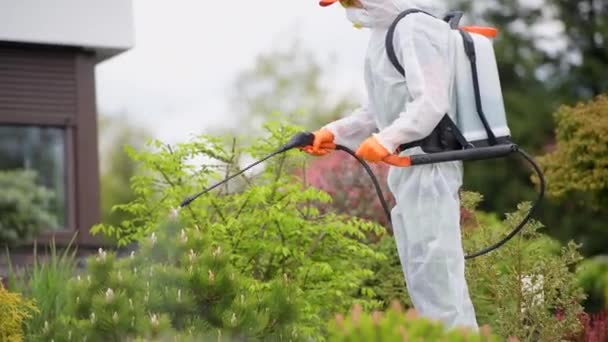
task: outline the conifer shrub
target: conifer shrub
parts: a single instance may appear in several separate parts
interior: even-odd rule
[[[138,250],[125,257],[119,257],[114,253],[100,249],[98,255],[88,258],[85,272],[71,280],[67,287],[70,302],[62,317],[45,325],[34,339],[42,341],[126,341],[135,339],[154,340],[178,336],[195,339],[213,336],[213,340],[227,341],[240,340],[298,340],[300,336],[294,324],[297,318],[297,293],[287,278],[265,283],[241,276],[229,262],[230,252],[212,241],[198,229],[186,229],[174,223],[169,223],[151,233],[140,241]]]
[[[457,342],[465,341],[470,342],[489,342],[502,340],[492,333],[488,327],[481,328],[479,333],[464,329],[448,330],[440,323],[419,317],[414,310],[404,311],[398,302],[393,302],[387,312],[375,311],[371,314],[363,312],[361,306],[354,306],[346,318],[339,314],[329,325],[329,336],[328,341],[333,342],[345,341],[354,342],[398,342],[405,341],[448,342],[452,341]]]
[[[12,293],[5,289],[0,278],[0,341],[13,342],[19,342],[23,340],[23,334],[22,325],[24,321],[32,317],[37,309],[31,301],[23,299],[21,295],[16,293]]]

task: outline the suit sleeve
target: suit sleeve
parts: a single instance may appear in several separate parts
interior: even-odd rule
[[[336,143],[340,144],[355,150],[364,139],[372,135],[377,130],[377,126],[374,117],[368,109],[368,106],[362,106],[354,111],[348,116],[333,122],[324,127],[334,134]]]

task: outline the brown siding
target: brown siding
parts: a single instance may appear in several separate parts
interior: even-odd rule
[[[76,168],[78,176],[76,185],[77,191],[77,225],[80,229],[80,243],[95,244],[89,232],[89,228],[100,221],[100,209],[99,176],[97,134],[97,126],[94,71],[95,61],[93,55],[80,54],[76,57],[77,93],[77,109],[78,115],[76,129]]]
[[[19,47],[0,46],[0,116],[14,116],[29,115],[44,116],[65,118],[76,116],[76,74],[75,51],[69,49],[65,50],[55,49],[39,49]]]

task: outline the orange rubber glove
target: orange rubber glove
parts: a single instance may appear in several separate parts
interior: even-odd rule
[[[375,137],[369,137],[361,144],[356,152],[356,155],[365,160],[371,162],[381,162],[385,158],[389,156],[390,152],[383,146],[379,143]]]
[[[328,129],[322,129],[313,133],[315,137],[313,145],[306,146],[302,148],[303,151],[311,155],[316,156],[321,156],[325,155],[329,153],[335,149],[334,139],[334,135]]]

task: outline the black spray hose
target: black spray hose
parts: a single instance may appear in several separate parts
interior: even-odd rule
[[[545,181],[543,173],[537,163],[524,151],[520,149],[516,144],[494,146],[436,153],[430,154],[410,156],[412,166],[419,165],[451,161],[482,160],[503,157],[515,152],[520,154],[524,159],[530,163],[538,175],[540,183],[539,195],[532,205],[529,211],[522,221],[506,236],[496,243],[472,254],[465,255],[465,259],[472,259],[484,255],[501,247],[519,233],[529,221],[536,210],[545,193]],[[288,143],[278,150],[248,166],[244,169],[216,184],[194,195],[187,197],[180,205],[180,209],[188,205],[197,198],[220,186],[257,165],[277,155],[285,152],[294,148],[312,145],[314,138],[313,133],[303,132],[295,135]],[[369,175],[381,204],[389,223],[392,225],[391,212],[377,178],[366,161],[356,155],[356,153],[347,147],[340,145],[336,145],[336,150],[340,150],[347,153],[357,160]]]
[[[497,146],[450,152],[445,152],[424,155],[417,155],[411,156],[412,166],[418,165],[460,160],[479,160],[499,157],[496,155],[505,156],[509,154],[504,151],[517,152],[532,165],[538,175],[540,182],[540,186],[539,195],[524,218],[509,234],[499,241],[492,245],[474,253],[465,255],[465,259],[472,259],[489,253],[501,247],[519,233],[529,221],[536,210],[540,202],[544,196],[545,188],[545,181],[543,173],[537,163],[524,151],[514,145],[510,146],[505,145],[503,148]],[[355,152],[344,146],[336,145],[336,149],[344,151],[354,157],[363,167],[371,178],[377,194],[389,223],[392,225],[391,212],[385,199],[378,181],[375,175],[367,163],[356,155]],[[489,152],[493,150],[495,151],[494,156]],[[436,159],[434,155],[438,155]]]
[[[523,229],[537,209],[545,193],[545,180],[544,175],[541,169],[531,156],[521,149],[516,150],[525,160],[529,162],[536,172],[539,178],[539,191],[537,199],[532,204],[530,209],[524,218],[510,233],[501,240],[494,244],[475,253],[466,255],[464,259],[472,259],[486,254],[501,247],[502,246],[518,234]]]

